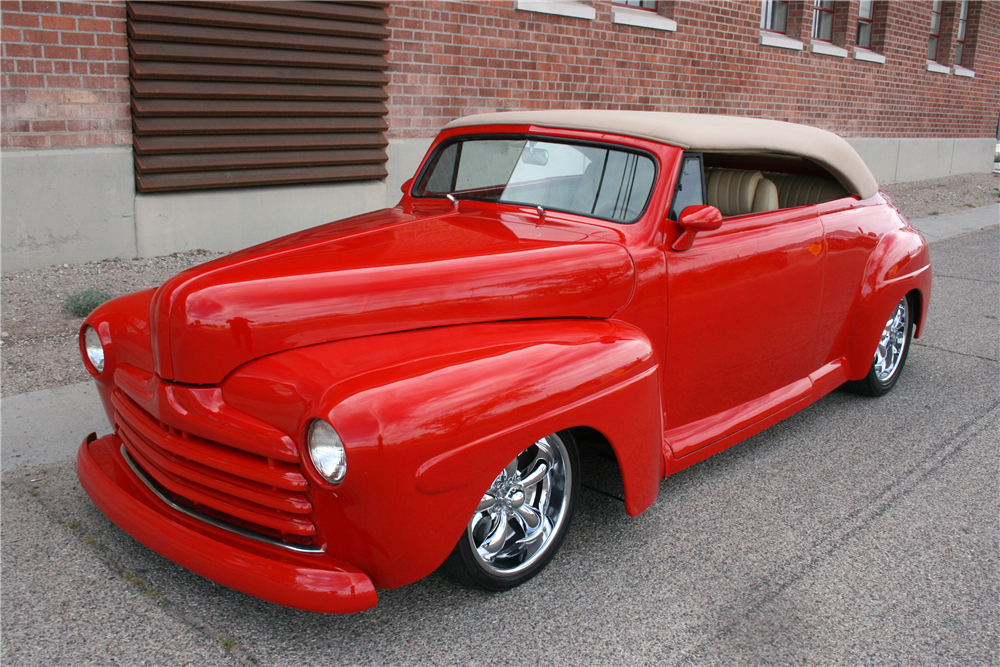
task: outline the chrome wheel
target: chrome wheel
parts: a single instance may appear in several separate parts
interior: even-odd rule
[[[908,340],[909,328],[909,310],[907,300],[905,296],[899,303],[894,313],[887,322],[882,334],[875,356],[872,370],[879,381],[884,383],[889,381],[900,367]]]
[[[904,297],[897,305],[884,327],[872,363],[866,376],[862,379],[846,382],[845,388],[855,393],[868,396],[881,396],[892,390],[900,376],[908,354],[910,340],[913,334],[913,314],[918,312],[919,306],[918,295]]]
[[[577,455],[572,436],[566,431],[543,437],[528,447],[510,462],[496,477],[481,499],[453,553],[445,564],[445,570],[461,582],[493,590],[506,590],[527,581],[541,570],[558,549],[569,526],[579,485]]]

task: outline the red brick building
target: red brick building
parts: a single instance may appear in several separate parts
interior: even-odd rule
[[[196,248],[231,249],[352,214],[393,204],[436,131],[454,117],[485,111],[545,108],[608,108],[748,115],[817,125],[849,138],[882,184],[990,169],[1000,110],[1000,2],[979,0],[877,1],[650,2],[562,1],[343,3],[147,3],[2,0],[2,68],[3,270],[118,256],[146,256]]]

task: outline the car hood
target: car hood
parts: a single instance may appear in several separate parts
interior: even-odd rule
[[[613,232],[546,218],[544,224],[533,214],[481,210],[421,212],[412,207],[385,210],[318,227],[251,248],[180,273],[159,287],[151,303],[151,329],[155,370],[162,378],[184,383],[215,384],[244,362],[277,352],[335,340],[423,328],[514,319],[577,317],[608,318],[627,304],[634,286],[634,269],[629,255]]]

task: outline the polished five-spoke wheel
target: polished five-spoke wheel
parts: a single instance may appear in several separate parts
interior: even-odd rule
[[[909,318],[909,311],[906,297],[899,302],[899,303],[891,318],[887,322],[882,334],[875,356],[872,369],[879,380],[884,382],[892,378],[900,367],[908,340]]]
[[[861,394],[873,396],[880,396],[891,390],[897,381],[906,359],[913,329],[913,324],[911,315],[912,309],[908,297],[903,297],[885,325],[878,344],[872,365],[867,376],[861,380],[847,383],[847,388]]]
[[[445,565],[447,571],[462,582],[493,590],[506,590],[522,583],[539,572],[558,549],[569,525],[579,487],[577,454],[571,435],[565,431],[542,438],[524,450],[500,472],[482,498],[465,531]]]

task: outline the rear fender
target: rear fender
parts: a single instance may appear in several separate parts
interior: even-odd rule
[[[917,322],[916,337],[922,336],[931,290],[932,272],[927,244],[921,234],[912,228],[902,227],[883,236],[868,260],[861,286],[860,298],[854,315],[851,341],[847,350],[848,378],[852,380],[862,379],[868,373],[880,338],[886,324],[900,300],[912,291],[917,293]]]
[[[419,579],[437,567],[453,548],[481,498],[499,472],[527,446],[549,433],[581,425],[601,431],[613,447],[624,479],[627,512],[636,516],[655,500],[662,471],[660,406],[656,365],[650,341],[638,330],[625,324],[601,320],[546,320],[441,328],[336,342],[282,353],[244,366],[223,384],[226,401],[292,433],[300,444],[313,418],[329,420],[346,444],[348,470],[343,483],[331,487],[313,469],[305,450],[302,465],[309,479],[320,540],[330,553],[365,570],[380,588],[391,588]]]

